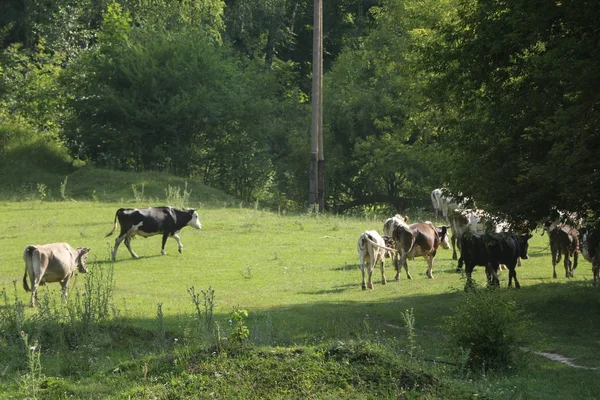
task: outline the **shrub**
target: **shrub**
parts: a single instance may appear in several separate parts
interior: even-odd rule
[[[490,370],[499,371],[511,368],[515,363],[519,348],[531,340],[530,334],[531,322],[520,306],[506,293],[481,289],[466,293],[462,302],[455,310],[453,315],[446,317],[444,328],[448,334],[449,348],[452,349],[461,367],[473,372]]]

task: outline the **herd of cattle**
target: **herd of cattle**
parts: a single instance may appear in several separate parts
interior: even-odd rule
[[[167,238],[171,237],[177,241],[179,253],[183,251],[183,245],[179,236],[179,231],[187,225],[198,229],[202,227],[198,214],[194,209],[181,210],[170,207],[153,207],[140,209],[130,209],[122,208],[118,210],[115,215],[113,230],[106,235],[107,237],[113,234],[116,229],[118,219],[121,229],[119,235],[116,239],[111,258],[115,260],[119,245],[124,241],[127,248],[134,259],[139,257],[132,251],[130,240],[137,235],[147,237],[162,234],[162,241],[161,254],[166,255],[165,246]],[[30,306],[34,306],[38,302],[37,291],[39,286],[47,283],[60,282],[62,289],[62,297],[66,298],[69,280],[76,270],[83,273],[87,273],[86,261],[90,248],[74,248],[66,243],[55,243],[51,244],[26,246],[24,251],[25,269],[23,280],[23,286],[26,291],[31,291]],[[31,283],[31,289],[27,281],[28,276]]]
[[[513,232],[507,223],[498,221],[483,211],[475,209],[468,209],[445,195],[441,189],[435,189],[431,195],[433,207],[437,218],[440,213],[449,225],[436,226],[430,221],[408,224],[408,218],[397,215],[386,220],[383,227],[383,236],[373,229],[360,234],[357,245],[362,275],[362,289],[373,288],[372,276],[375,266],[379,263],[381,267],[382,284],[386,284],[384,266],[386,258],[392,258],[396,272],[395,279],[399,280],[402,266],[408,278],[412,280],[407,261],[416,257],[423,257],[427,263],[427,277],[433,278],[433,262],[438,248],[453,249],[453,259],[458,259],[458,271],[465,265],[468,286],[472,281],[472,273],[475,266],[484,266],[489,285],[499,285],[498,272],[502,266],[509,270],[508,286],[520,287],[515,270],[521,259],[527,259],[529,232]],[[138,257],[131,247],[131,239],[137,235],[147,237],[162,234],[161,254],[165,254],[166,239],[170,237],[177,241],[179,253],[184,249],[178,232],[186,226],[201,229],[198,213],[193,209],[182,210],[169,207],[152,207],[140,209],[120,208],[115,214],[113,230],[105,236],[111,236],[117,228],[117,220],[121,228],[112,252],[112,259],[115,260],[119,246],[123,241],[133,259]],[[68,282],[75,271],[87,272],[86,261],[90,248],[74,248],[65,242],[51,244],[26,246],[24,251],[25,271],[23,282],[24,289],[31,292],[30,306],[36,306],[38,287],[46,283],[61,282],[63,298],[67,295]],[[600,279],[600,230],[583,228],[580,220],[576,226],[573,217],[570,222],[560,216],[548,221],[544,227],[549,236],[554,272],[553,277],[557,278],[556,265],[564,258],[565,277],[572,277],[577,265],[580,250],[585,259],[592,263],[594,286]],[[28,276],[31,283],[31,289],[27,281]],[[457,258],[457,248],[461,254]]]
[[[386,220],[383,227],[383,236],[374,230],[365,231],[359,236],[357,247],[362,276],[362,289],[373,288],[372,275],[376,264],[380,265],[382,277],[382,284],[386,284],[384,265],[386,257],[392,259],[396,272],[395,279],[399,280],[402,266],[405,269],[408,279],[413,279],[408,269],[407,260],[422,256],[427,262],[427,277],[433,278],[433,262],[438,248],[448,249],[452,247],[454,260],[458,259],[457,272],[461,271],[464,264],[467,280],[466,287],[472,286],[472,273],[475,266],[484,266],[488,285],[499,286],[498,272],[502,267],[508,270],[508,286],[511,287],[513,280],[516,288],[520,288],[515,267],[520,264],[520,260],[528,258],[528,241],[532,236],[529,231],[520,232],[512,230],[510,224],[504,221],[499,221],[482,210],[465,208],[462,204],[445,195],[442,189],[435,189],[431,195],[432,203],[437,219],[440,214],[449,225],[437,226],[430,222],[408,224],[408,217],[397,215]],[[550,217],[544,225],[544,231],[548,234],[554,272],[552,277],[557,278],[556,265],[564,258],[565,277],[572,277],[577,265],[579,251],[592,265],[594,286],[600,281],[600,230],[586,227],[584,222],[571,215],[569,219],[565,213],[557,212],[556,216]],[[456,257],[458,248],[461,257]]]

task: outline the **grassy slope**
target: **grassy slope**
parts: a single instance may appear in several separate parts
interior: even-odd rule
[[[291,215],[285,216],[253,209],[218,207],[218,201],[199,208],[203,229],[198,231],[186,227],[182,232],[184,254],[177,254],[174,240],[167,242],[167,256],[160,256],[160,238],[137,239],[131,244],[142,259],[132,260],[124,247],[120,248],[115,267],[115,300],[130,325],[154,330],[157,303],[161,302],[167,327],[176,337],[193,309],[187,289],[193,285],[198,291],[212,286],[216,294],[217,311],[223,323],[234,306],[248,309],[251,340],[258,345],[311,345],[334,339],[343,340],[378,337],[392,342],[401,349],[406,347],[404,323],[400,312],[414,308],[419,345],[429,357],[448,357],[441,340],[440,326],[443,317],[452,313],[460,305],[464,281],[455,273],[450,251],[440,251],[436,260],[435,281],[425,278],[425,263],[419,259],[410,263],[414,279],[380,285],[380,274],[376,274],[374,291],[361,291],[355,240],[365,229],[381,229],[382,221],[325,216]],[[531,240],[530,257],[518,271],[521,291],[506,291],[506,274],[502,275],[500,295],[512,296],[530,312],[538,324],[542,342],[536,345],[537,350],[558,352],[579,364],[598,368],[600,364],[600,347],[596,338],[600,314],[598,290],[591,287],[590,265],[582,261],[576,278],[568,282],[563,278],[552,280],[547,238],[537,235]],[[26,244],[66,241],[73,245],[93,247],[92,258],[104,263],[114,239],[102,237],[111,229],[115,210],[121,206],[146,206],[154,203],[136,203],[125,191],[114,198],[123,198],[122,202],[41,202],[0,203],[4,221],[0,244],[4,262],[0,266],[0,285],[11,288],[13,279],[19,283],[23,273],[22,250]],[[549,393],[564,398],[593,398],[600,390],[597,373],[578,370],[541,359],[534,359],[532,368],[523,376],[481,380],[468,384],[468,390],[486,393],[495,398],[548,398]],[[197,207],[205,199],[194,191],[189,205]],[[58,296],[58,286],[49,285],[43,289],[54,296]],[[483,270],[475,272],[475,279],[483,283]],[[19,288],[18,295],[25,302],[27,294]],[[387,278],[393,279],[392,269],[388,267]],[[579,382],[576,388],[564,382]]]

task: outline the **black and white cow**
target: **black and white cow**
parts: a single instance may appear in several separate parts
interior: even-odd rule
[[[169,207],[152,207],[150,208],[135,209],[123,208],[117,210],[115,217],[113,230],[104,237],[107,237],[113,234],[117,227],[117,218],[121,228],[120,233],[116,240],[112,254],[112,259],[115,260],[118,248],[121,242],[125,241],[125,244],[133,258],[138,258],[131,248],[130,241],[134,236],[139,235],[146,238],[155,235],[162,234],[162,243],[161,254],[166,255],[165,246],[168,237],[174,238],[178,243],[178,249],[181,254],[183,246],[178,232],[187,225],[199,229],[202,227],[197,212],[193,209],[182,210]]]
[[[461,238],[462,257],[464,258],[467,280],[465,289],[468,289],[472,284],[472,271],[476,265],[483,266],[486,268],[486,273],[489,285],[499,286],[498,271],[499,265],[504,263],[509,271],[509,277],[508,286],[512,287],[512,280],[514,279],[516,288],[520,288],[515,269],[518,258],[528,259],[528,241],[531,235],[516,235],[513,233],[490,233],[478,234],[467,231]]]
[[[448,224],[449,223],[448,214],[450,210],[453,210],[461,206],[459,202],[448,196],[445,196],[443,190],[438,188],[431,191],[431,198],[432,204],[435,214],[436,220],[441,212],[442,215]]]

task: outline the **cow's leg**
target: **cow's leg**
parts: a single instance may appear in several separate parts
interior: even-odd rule
[[[376,262],[375,257],[371,257],[371,259],[368,266],[368,273],[367,288],[369,289],[373,289],[372,277],[374,269]]]
[[[406,259],[405,257],[403,264],[402,264],[406,272],[408,280],[412,280],[412,277],[409,271],[409,269],[408,264]]]
[[[570,257],[568,251],[565,253],[564,262],[565,274],[566,278],[572,277],[571,276],[570,270],[571,266],[571,262]]]
[[[558,265],[557,254],[557,250],[553,248],[551,250],[552,263],[553,267],[553,278],[557,278],[556,267],[557,263]]]
[[[161,253],[162,255],[166,255],[165,247],[168,236],[169,238],[169,234],[168,232],[164,232],[163,234],[162,241]]]
[[[139,258],[136,253],[132,250],[130,242],[131,242],[131,237],[127,236],[124,238],[125,244],[132,257],[136,259]]]
[[[70,274],[66,277],[61,281],[60,280],[61,288],[61,293],[62,301],[65,302],[66,302],[68,293],[68,285],[70,278],[72,274]]]
[[[36,304],[39,304],[38,294],[38,290],[39,286],[44,284],[44,280],[43,277],[47,269],[49,263],[49,259],[46,255],[35,250],[32,256],[32,270],[33,274],[32,285],[32,292],[30,302],[30,306],[34,308]]]
[[[362,290],[366,290],[365,272],[366,266],[365,261],[361,256],[361,267],[362,281],[361,286]]]
[[[578,263],[578,251],[575,251],[573,254],[573,262],[572,267],[570,270],[570,277],[574,277],[574,272],[577,267]]]
[[[472,272],[475,266],[468,263],[465,263],[465,268],[466,282],[464,290],[469,292],[472,288],[473,284],[472,276]]]
[[[598,282],[600,279],[600,261],[597,257],[593,257],[592,260],[592,267],[594,282],[594,286],[597,286]]]
[[[115,243],[112,254],[112,260],[114,261],[116,260],[116,256],[119,245],[122,243],[125,238],[125,236],[120,236],[115,239]]]
[[[183,246],[180,236],[176,233],[173,234],[169,236],[171,237],[177,241],[178,245],[178,250],[180,254],[181,252],[182,254]]]
[[[457,242],[458,240],[455,233],[453,231],[451,238],[451,242],[453,250],[452,258],[453,260],[457,260],[457,254],[456,250],[457,246]],[[459,261],[459,270],[462,266]],[[459,271],[457,270],[457,272],[461,272]]]
[[[434,279],[433,272],[433,256],[429,255],[424,257],[427,263],[428,267],[426,274],[428,278],[433,279]]]
[[[386,258],[382,257],[381,262],[381,266],[380,266],[382,278],[381,283],[382,285],[386,285],[387,283],[387,281],[385,275],[385,259]]]

